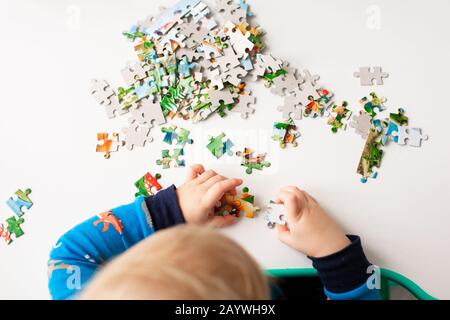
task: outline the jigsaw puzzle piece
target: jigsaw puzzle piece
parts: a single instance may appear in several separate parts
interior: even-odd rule
[[[10,197],[6,202],[9,207],[13,210],[17,217],[20,217],[25,213],[22,211],[25,207],[28,211],[33,205],[33,203],[29,197],[32,191],[31,189],[27,189],[23,191],[19,188],[15,193],[15,197]]]
[[[271,203],[270,205],[265,208],[264,217],[264,218],[267,223],[267,227],[271,229],[273,229],[277,224],[280,225],[287,225],[287,222],[285,221],[284,210],[284,205],[280,204]]]
[[[7,227],[6,227],[2,224],[0,224],[0,237],[8,244],[10,244],[12,241],[10,232],[9,232]]]
[[[359,78],[360,78],[360,82],[361,86],[373,86],[375,81],[376,86],[377,85],[383,85],[383,78],[388,78],[390,74],[383,72],[381,67],[360,67],[358,72],[354,72],[354,77]]]
[[[232,150],[231,150],[234,145],[230,139],[225,139],[226,136],[225,133],[221,133],[221,134],[215,137],[211,137],[209,142],[207,146],[207,149],[218,159],[224,155],[224,154],[228,154],[230,156],[234,155],[233,154]]]
[[[112,138],[110,138],[108,133],[98,133],[97,136],[97,141],[102,143],[96,145],[96,152],[104,153],[105,160],[110,158],[110,153],[113,152],[117,152],[122,144],[119,139],[119,135],[118,133],[114,133],[112,134]]]
[[[162,189],[162,187],[159,183],[158,181],[161,177],[161,175],[157,174],[154,176],[149,172],[142,177],[137,181],[135,182],[135,186],[138,190],[138,191],[135,195],[135,197],[142,196],[147,197],[152,196],[156,193],[152,190],[158,191]]]
[[[184,155],[184,150],[182,149],[174,149],[171,155],[169,150],[162,150],[162,158],[156,161],[156,165],[160,165],[164,168],[162,169],[168,169],[172,166],[170,165],[173,164],[173,167],[184,167],[185,165],[185,161],[180,159],[179,158],[179,157]]]
[[[20,225],[24,223],[24,219],[22,218],[17,219],[15,218],[17,217],[13,216],[7,219],[6,220],[7,226],[9,234],[14,234],[16,238],[18,238],[25,234],[24,233]]]

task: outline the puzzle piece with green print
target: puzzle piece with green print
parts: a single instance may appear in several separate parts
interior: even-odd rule
[[[184,160],[180,160],[179,157],[184,155],[184,150],[182,149],[174,149],[171,155],[169,150],[162,150],[162,158],[156,161],[156,165],[161,165],[163,169],[167,169],[171,168],[171,162],[173,165],[173,167],[183,167],[185,166],[185,162]]]
[[[33,202],[32,201],[29,197],[32,191],[31,189],[27,189],[23,191],[19,188],[15,193],[15,197],[10,197],[6,203],[13,210],[16,215],[16,216],[20,217],[24,214],[23,209],[24,208],[29,209],[33,206]]]

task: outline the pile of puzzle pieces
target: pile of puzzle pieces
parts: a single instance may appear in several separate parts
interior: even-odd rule
[[[125,135],[123,140],[118,139],[119,133],[112,134],[112,141],[105,137],[97,148],[109,158],[109,153],[125,145],[130,150],[137,146],[142,147],[151,142],[150,131],[153,126],[164,124],[167,118],[179,117],[185,119],[190,119],[195,123],[206,119],[215,113],[223,117],[230,111],[239,113],[244,120],[254,112],[255,97],[247,90],[245,81],[263,79],[274,94],[284,97],[284,103],[276,109],[281,112],[282,120],[301,119],[302,115],[315,118],[326,113],[331,104],[332,93],[316,84],[319,77],[305,70],[301,73],[284,61],[264,53],[263,30],[251,22],[253,15],[244,1],[216,0],[214,17],[209,7],[199,0],[182,0],[169,9],[165,9],[158,15],[139,22],[123,34],[132,42],[138,60],[127,65],[121,72],[126,86],[114,90],[106,80],[93,80],[90,91],[98,103],[104,107],[109,118],[129,114],[128,127],[122,130]]]
[[[24,235],[24,231],[22,230],[21,226],[25,221],[23,216],[25,215],[24,209],[29,210],[33,205],[33,203],[29,196],[33,190],[27,189],[24,191],[18,189],[13,196],[9,198],[6,202],[9,208],[14,212],[15,216],[6,219],[6,226],[2,223],[0,223],[0,237],[9,245],[13,240],[12,238],[13,234],[16,239]]]
[[[336,105],[333,92],[318,83],[320,77],[306,69],[298,70],[287,62],[267,53],[263,30],[253,21],[254,16],[244,0],[216,0],[212,8],[199,0],[181,0],[169,9],[162,9],[160,13],[138,22],[122,34],[132,43],[137,59],[120,70],[125,84],[115,90],[106,80],[93,80],[90,91],[94,98],[105,110],[107,117],[112,118],[129,114],[127,127],[120,133],[99,133],[97,151],[104,153],[106,158],[123,146],[130,150],[144,146],[154,139],[149,136],[152,128],[176,117],[197,123],[207,119],[214,114],[224,117],[230,112],[237,112],[244,120],[256,111],[254,106],[256,99],[247,88],[247,82],[262,79],[272,93],[283,98],[283,104],[274,108],[280,112],[280,120],[273,124],[272,138],[282,149],[289,145],[296,146],[301,135],[295,122],[304,118],[315,119],[325,118],[333,133],[345,130],[352,114],[347,100]],[[367,140],[358,168],[364,182],[370,177],[376,177],[373,168],[380,166],[382,154],[380,147],[389,141],[416,146],[425,138],[417,128],[407,128],[391,119],[376,119],[376,109],[384,103],[374,96],[361,102],[365,105],[350,123],[357,133]],[[175,132],[177,128],[170,126],[161,130],[166,134],[164,142],[177,140],[174,150],[165,149],[157,163],[165,168],[184,166],[184,145],[191,142],[186,131]],[[389,76],[380,66],[362,66],[353,75],[360,80],[360,86],[383,85],[383,80]],[[264,154],[254,155],[249,147],[233,154],[241,157],[247,173],[269,166]],[[224,154],[232,155],[232,142],[219,137],[212,137],[207,147],[217,159]]]

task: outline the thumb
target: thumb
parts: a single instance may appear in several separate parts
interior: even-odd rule
[[[291,247],[292,247],[292,239],[290,231],[287,226],[283,225],[277,225],[277,229],[279,240],[285,244]]]

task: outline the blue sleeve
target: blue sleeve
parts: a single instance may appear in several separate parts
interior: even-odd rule
[[[318,272],[318,274],[324,286],[324,291],[328,298],[334,300],[377,300],[381,299],[380,288],[374,287],[368,279],[374,276],[371,271],[374,268],[370,268],[371,264],[367,259],[364,253],[359,236],[347,236],[351,241],[350,245],[340,251],[328,256],[319,258],[308,257],[313,261],[313,266]]]
[[[146,198],[138,197],[133,203],[121,206],[110,211],[104,212],[78,225],[63,235],[53,247],[48,264],[49,289],[52,298],[58,300],[71,298],[82,289],[103,263],[107,262],[155,232],[157,230],[169,227],[175,224],[184,222],[177,200],[175,186],[171,187],[161,191],[154,196]],[[165,217],[163,224],[161,221],[161,217]]]

